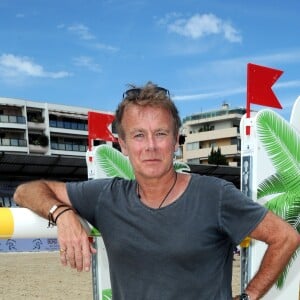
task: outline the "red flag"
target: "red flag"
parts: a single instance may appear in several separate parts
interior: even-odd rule
[[[247,69],[247,104],[246,113],[248,119],[250,116],[250,103],[257,104],[270,107],[278,108],[282,108],[280,103],[273,91],[272,88],[273,85],[281,75],[282,75],[283,71],[249,63],[248,62]],[[250,134],[250,128],[246,128],[247,134]]]
[[[257,104],[270,107],[278,108],[282,108],[282,107],[276,96],[272,90],[272,86],[282,74],[283,71],[261,66],[249,63],[247,66],[247,102],[250,103]]]
[[[106,141],[110,141],[114,142],[118,139],[116,139],[108,128],[108,126],[112,123],[114,119],[114,115],[95,112],[88,111],[88,134],[89,146],[89,150],[91,150],[91,143],[92,139],[100,139]]]

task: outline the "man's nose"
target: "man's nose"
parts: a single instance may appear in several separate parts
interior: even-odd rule
[[[147,139],[147,150],[154,150],[156,147],[156,142],[154,137],[153,136],[149,136]]]

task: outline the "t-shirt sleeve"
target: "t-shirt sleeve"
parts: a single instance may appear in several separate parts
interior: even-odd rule
[[[220,221],[221,229],[232,239],[233,243],[238,244],[256,228],[258,224],[262,221],[265,216],[267,212],[267,208],[252,200],[245,196],[241,191],[236,188],[233,184],[225,182],[223,186],[222,194],[220,198]]]
[[[95,213],[99,204],[101,197],[101,192],[105,188],[105,184],[106,180],[104,179],[96,179],[80,182],[68,182],[66,185],[69,198],[73,206],[77,212],[82,218],[86,219],[89,223],[94,224],[95,217]]]

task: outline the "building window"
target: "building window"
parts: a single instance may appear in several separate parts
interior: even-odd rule
[[[88,127],[87,120],[76,119],[72,118],[61,118],[55,115],[50,115],[49,120],[50,127],[59,128],[69,129],[87,131],[88,129]]]
[[[187,151],[190,151],[199,149],[199,142],[193,142],[191,143],[187,143],[186,146]]]
[[[231,138],[231,145],[237,145],[238,143],[238,139],[236,137],[232,137],[234,138]]]
[[[51,145],[51,149],[56,150],[69,151],[73,151],[86,152],[88,147],[87,144],[87,140],[85,139],[76,139],[68,138],[52,137]]]
[[[209,147],[212,148],[217,148],[217,144],[216,141],[210,141],[209,143]]]
[[[199,164],[199,158],[195,158],[191,159],[188,159],[187,163],[190,164]]]

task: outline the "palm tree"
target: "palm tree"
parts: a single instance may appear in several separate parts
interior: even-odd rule
[[[265,204],[267,208],[284,219],[289,223],[300,233],[300,143],[300,138],[297,132],[292,128],[290,124],[280,117],[275,112],[268,110],[261,110],[257,116],[257,127],[258,137],[265,149],[275,169],[275,174],[273,174],[261,182],[258,187],[257,194],[258,199],[272,195],[272,199]],[[299,249],[294,254],[277,281],[277,287],[282,289],[289,269],[299,253]]]

